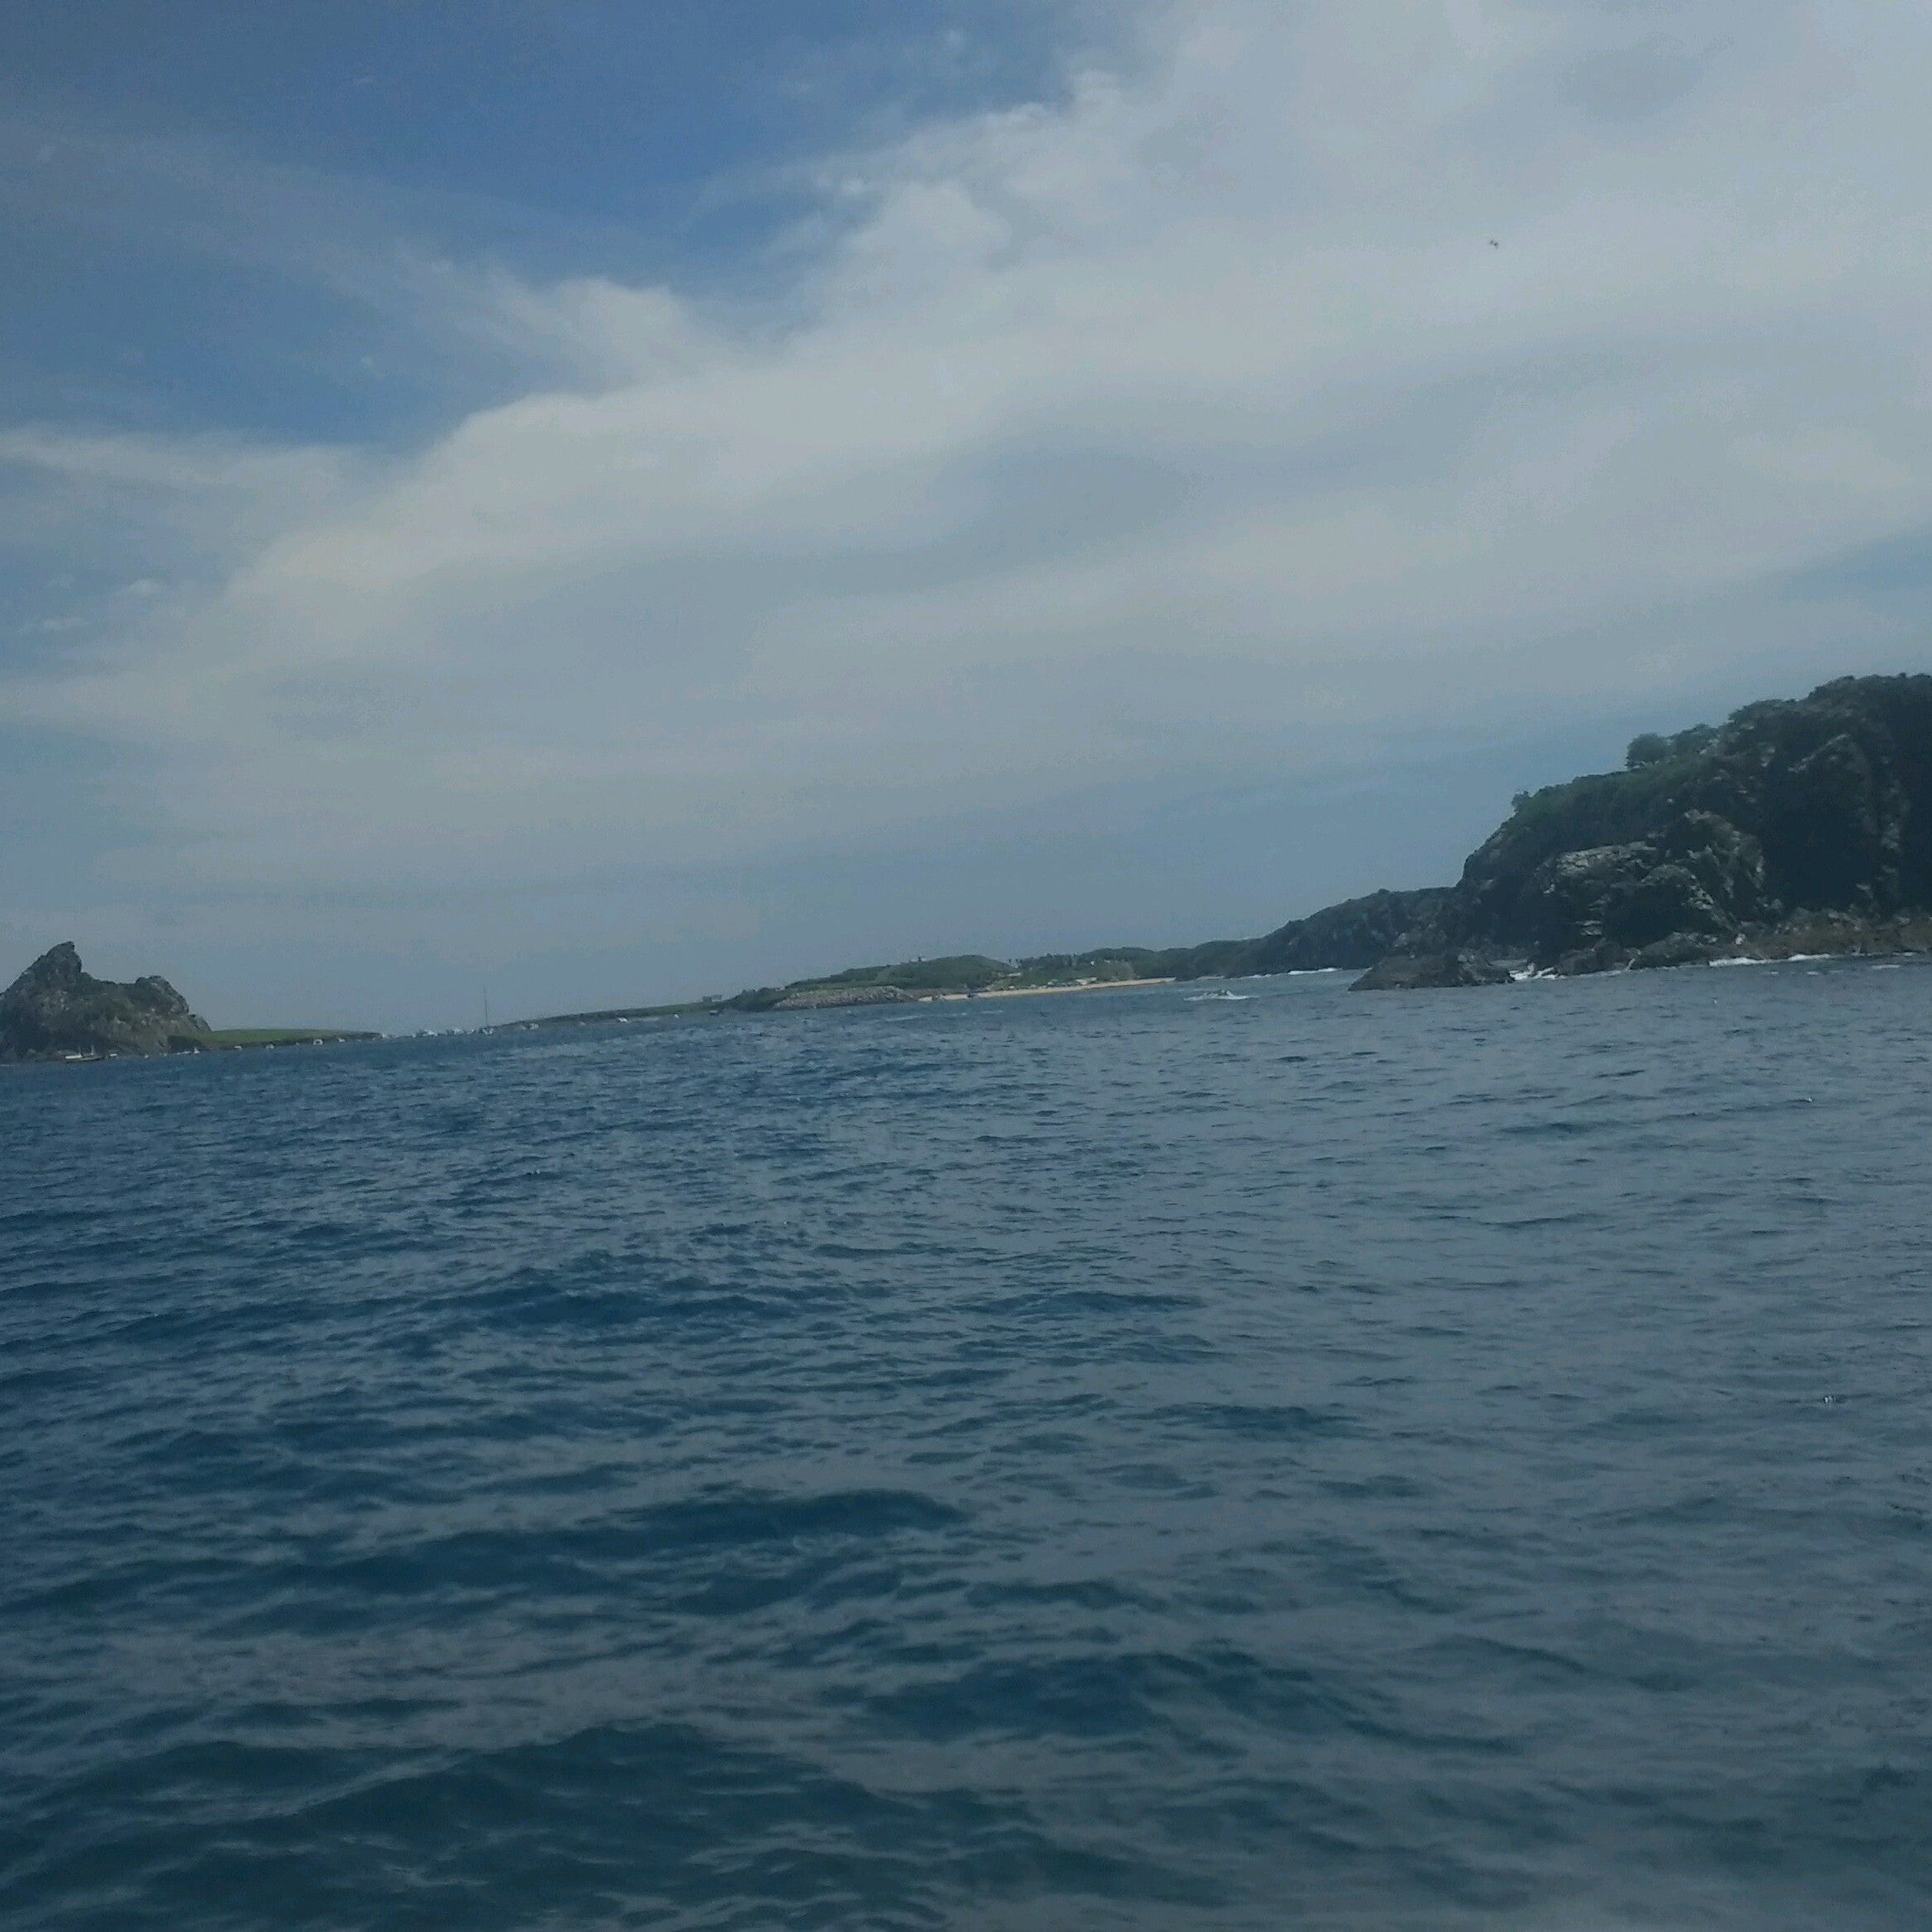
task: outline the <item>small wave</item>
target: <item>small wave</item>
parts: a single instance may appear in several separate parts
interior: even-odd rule
[[[1250,1002],[1254,996],[1223,990],[1188,996],[1189,1003],[1198,1003],[1213,1002]]]
[[[1801,954],[1773,958],[1745,955],[1726,956],[1711,960],[1708,964],[1714,967],[1726,967],[1815,963],[1841,956],[1827,954]]]

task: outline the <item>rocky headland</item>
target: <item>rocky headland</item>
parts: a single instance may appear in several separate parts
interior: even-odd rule
[[[1622,769],[1518,795],[1508,818],[1470,855],[1453,886],[1376,892],[1324,908],[1260,936],[1164,949],[1117,946],[1003,962],[982,955],[876,967],[740,995],[709,1010],[776,1011],[917,997],[941,986],[987,991],[1344,968],[1363,973],[1362,991],[1499,984],[1518,969],[1567,975],[1707,963],[1716,959],[1932,951],[1932,676],[1915,675],[1840,679],[1799,699],[1754,703],[1723,722],[1634,740]]]
[[[41,955],[0,997],[0,1061],[147,1056],[205,1049],[217,1044],[215,1035],[173,987],[159,976],[146,976],[126,983],[97,979],[85,972],[75,946],[64,942]]]
[[[1932,675],[1843,678],[1800,699],[1749,704],[1722,723],[1633,741],[1623,770],[1586,776],[1517,798],[1510,817],[1468,858],[1460,883],[1391,950],[1400,958],[1460,954],[1523,960],[1531,969],[1567,975],[1705,963],[1713,959],[1932,949]]]
[[[1797,699],[1750,703],[1722,722],[1633,740],[1623,768],[1517,795],[1508,818],[1470,855],[1454,885],[1376,892],[1325,907],[1257,937],[1164,948],[1117,945],[1006,959],[977,953],[871,965],[680,1004],[558,1015],[518,1024],[535,1026],[648,1018],[807,1011],[980,995],[1073,990],[1317,970],[1353,970],[1361,991],[1497,985],[1521,971],[1566,976],[1747,959],[1932,951],[1932,675],[1840,678]],[[28,983],[84,978],[69,946],[47,955],[4,997],[28,1017],[8,1021],[0,1003],[0,1058],[59,1053],[166,1051],[203,1043],[194,1017],[163,981],[107,987],[80,1002],[100,1023],[62,1029],[44,1016],[65,1011]]]

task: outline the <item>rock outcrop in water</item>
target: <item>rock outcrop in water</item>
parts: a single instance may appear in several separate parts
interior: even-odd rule
[[[215,1044],[205,1022],[190,1010],[184,997],[164,979],[151,975],[124,983],[97,980],[86,973],[73,945],[63,942],[40,957],[0,996],[0,1061],[102,1056],[149,1056],[201,1049]]]
[[[1777,958],[1798,952],[1878,952],[1923,945],[1932,916],[1932,676],[1903,675],[1840,679],[1799,700],[1755,703],[1719,726],[1636,740],[1624,771],[1586,776],[1518,798],[1510,818],[1474,853],[1430,921],[1395,950],[1412,957],[1458,950],[1524,958],[1540,968],[1565,974],[1693,964],[1725,955]]]
[[[1456,950],[1434,953],[1393,955],[1381,961],[1354,983],[1351,990],[1411,990],[1483,986],[1509,983],[1512,976],[1507,968],[1478,955]]]

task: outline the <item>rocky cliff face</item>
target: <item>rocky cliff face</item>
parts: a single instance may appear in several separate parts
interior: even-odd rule
[[[1798,700],[1751,704],[1720,727],[1636,741],[1627,770],[1590,776],[1518,798],[1512,817],[1471,855],[1433,925],[1409,950],[1454,946],[1517,954],[1562,973],[1688,962],[1735,947],[1775,951],[1781,930],[1814,927],[1852,949],[1868,930],[1876,942],[1932,907],[1932,676],[1840,679]]]
[[[70,1055],[153,1055],[200,1049],[211,1043],[206,1023],[189,1010],[184,997],[165,980],[151,975],[127,983],[97,980],[86,973],[74,945],[65,942],[52,949],[26,969],[0,997],[0,1061],[59,1058]]]

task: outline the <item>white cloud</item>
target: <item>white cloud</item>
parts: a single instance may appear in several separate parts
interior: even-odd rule
[[[786,254],[796,279],[756,324],[709,315],[672,291],[585,278],[540,289],[482,269],[449,270],[435,309],[548,373],[521,399],[471,415],[411,457],[31,429],[0,439],[16,509],[64,528],[111,515],[140,534],[121,575],[163,588],[105,606],[86,658],[0,683],[0,716],[135,744],[148,873],[225,886],[368,887],[741,858],[1139,775],[1176,782],[1371,755],[1380,732],[1543,701],[1558,707],[1715,684],[1752,659],[1840,670],[1822,609],[1781,603],[1778,585],[1802,566],[1932,522],[1922,316],[1932,290],[1921,96],[1932,20],[1885,0],[1609,7],[1524,0],[1413,0],[1350,8],[1270,0],[1150,5],[1134,56],[1075,77],[1063,103],[970,118],[824,168],[818,248]]]

